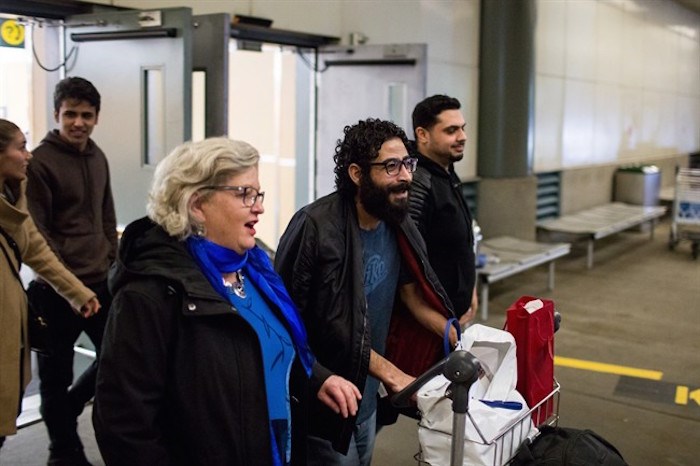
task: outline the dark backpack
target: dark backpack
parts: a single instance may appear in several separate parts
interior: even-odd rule
[[[543,426],[540,430],[540,434],[532,443],[523,445],[519,450],[513,461],[513,466],[552,466],[556,465],[569,466],[592,466],[596,465],[609,466],[628,466],[621,454],[614,446],[591,430],[582,430],[570,428]]]

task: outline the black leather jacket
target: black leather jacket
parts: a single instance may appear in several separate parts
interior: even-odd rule
[[[295,214],[282,237],[275,257],[275,266],[302,315],[307,329],[310,345],[320,364],[351,381],[362,390],[368,373],[370,353],[370,334],[363,284],[364,280],[362,247],[354,200],[346,200],[337,193],[332,193],[303,208]],[[451,304],[428,262],[424,243],[413,222],[408,217],[397,230],[397,241],[405,259],[414,265],[417,280],[427,284],[433,295],[432,303],[446,315],[453,315]],[[332,441],[335,449],[343,453],[347,452],[355,421],[353,417],[344,420],[316,400],[311,405],[309,433]],[[438,345],[442,344],[439,338],[420,327],[430,341]],[[387,355],[392,353],[389,343],[391,336],[387,341]],[[414,326],[420,325],[411,317]]]
[[[457,316],[463,315],[470,307],[476,278],[474,240],[471,213],[460,191],[460,181],[451,165],[449,172],[433,161],[414,150],[413,154],[418,158],[418,167],[413,177],[409,212],[425,241],[430,261],[454,306]]]

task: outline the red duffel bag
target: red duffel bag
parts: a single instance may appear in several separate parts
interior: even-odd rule
[[[528,296],[522,296],[507,309],[506,328],[514,337],[517,347],[516,351],[518,374],[517,389],[524,397],[530,408],[534,408],[537,404],[552,392],[554,383],[554,303],[550,300],[540,299]],[[554,408],[549,404],[533,414],[533,421],[537,426],[546,421]]]

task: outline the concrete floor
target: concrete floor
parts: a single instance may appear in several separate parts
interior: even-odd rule
[[[586,270],[584,245],[575,246],[570,255],[557,261],[556,287],[552,292],[546,290],[546,265],[491,285],[490,317],[486,324],[499,328],[503,326],[506,308],[520,296],[531,295],[553,299],[563,317],[562,327],[556,335],[556,355],[564,357],[663,372],[660,381],[558,366],[554,370],[561,385],[560,425],[594,430],[618,448],[631,466],[700,465],[700,260],[691,260],[689,243],[681,243],[673,253],[667,247],[669,223],[666,219],[656,230],[655,238],[650,242],[648,233],[628,232],[596,242],[595,268]],[[402,417],[396,425],[383,429],[378,436],[373,465],[382,466],[415,465],[414,455],[419,451],[416,421]],[[19,430],[18,435],[9,438],[0,453],[0,466],[36,466],[45,464],[47,443],[44,426],[40,423]],[[88,456],[97,465],[103,464],[94,443],[88,408],[81,418],[81,432]]]

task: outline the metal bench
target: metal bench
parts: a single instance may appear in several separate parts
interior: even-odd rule
[[[480,304],[482,320],[487,320],[488,314],[489,285],[495,282],[543,264],[549,263],[548,290],[554,289],[555,271],[555,260],[569,253],[570,249],[570,243],[541,243],[523,240],[507,236],[502,236],[480,242],[479,253],[487,256],[487,262],[483,267],[477,268],[477,277],[480,288]],[[497,258],[497,262],[492,261]]]
[[[659,206],[641,206],[622,203],[612,203],[584,210],[574,214],[565,215],[555,219],[548,219],[537,222],[537,229],[554,235],[555,237],[573,241],[583,239],[587,240],[587,265],[589,269],[593,267],[594,241],[646,223],[650,225],[650,236],[653,240],[654,229],[657,219],[665,214],[667,207]]]

